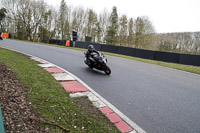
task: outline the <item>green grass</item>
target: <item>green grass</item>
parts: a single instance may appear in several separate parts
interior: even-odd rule
[[[8,67],[16,73],[19,80],[27,92],[28,101],[31,102],[32,107],[38,115],[42,124],[45,128],[49,128],[50,132],[72,132],[76,133],[79,132],[88,133],[92,133],[96,132],[98,133],[109,132],[113,133],[114,132],[120,132],[100,111],[96,109],[96,113],[99,115],[90,115],[95,112],[88,110],[84,111],[84,106],[86,103],[88,108],[85,109],[94,108],[91,103],[87,98],[87,102],[80,107],[75,101],[78,99],[71,99],[68,94],[63,88],[60,83],[55,80],[49,73],[42,68],[36,65],[37,63],[20,54],[7,50],[0,48],[0,62],[4,63]],[[85,97],[84,99],[79,98],[78,101],[84,101]]]
[[[188,65],[184,65],[180,64],[172,63],[165,62],[152,60],[145,59],[134,57],[123,55],[111,53],[105,52],[101,52],[104,53],[106,55],[114,56],[127,59],[134,60],[147,63],[152,64],[153,64],[166,67],[171,68],[177,69],[180,70],[189,72],[197,74],[200,74],[200,67]],[[86,51],[86,49],[76,48],[63,46],[50,44],[42,43],[36,43],[39,44],[46,45],[50,46],[59,47],[71,49],[83,51]],[[29,41],[24,41],[27,42],[31,42]],[[36,42],[32,42],[30,43],[34,43]]]

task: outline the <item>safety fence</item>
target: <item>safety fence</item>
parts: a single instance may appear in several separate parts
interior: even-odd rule
[[[179,53],[175,53],[158,51],[147,50],[134,48],[119,46],[104,44],[92,43],[76,41],[75,44],[72,42],[68,43],[68,46],[66,40],[56,40],[53,39],[49,40],[42,40],[43,43],[55,44],[58,45],[67,46],[80,48],[87,49],[90,44],[94,45],[95,49],[99,51],[101,51],[113,53],[130,56],[135,57],[143,58],[145,59],[149,59],[153,60],[166,62],[175,63],[181,64],[188,65],[200,66],[200,55],[183,54]]]

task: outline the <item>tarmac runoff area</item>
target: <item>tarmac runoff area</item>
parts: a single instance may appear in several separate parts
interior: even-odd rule
[[[137,125],[121,112],[110,103],[98,94],[91,88],[82,81],[77,77],[71,73],[66,70],[63,69],[56,65],[39,58],[32,56],[29,55],[31,59],[39,63],[38,66],[42,67],[43,68],[51,74],[55,79],[59,81],[66,91],[70,93],[70,97],[72,98],[77,97],[87,96],[89,100],[93,103],[94,106],[98,109],[113,123],[114,123],[117,128],[123,133],[147,133]]]

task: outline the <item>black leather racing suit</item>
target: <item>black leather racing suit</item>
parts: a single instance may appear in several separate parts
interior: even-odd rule
[[[86,53],[86,55],[87,61],[89,66],[91,66],[95,63],[93,61],[89,59],[90,57],[93,58],[92,55],[93,52],[99,54],[99,52],[95,50],[92,51],[92,52],[88,50]]]

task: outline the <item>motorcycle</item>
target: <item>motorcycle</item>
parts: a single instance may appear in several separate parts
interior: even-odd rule
[[[111,74],[111,70],[107,64],[107,59],[104,55],[103,53],[98,54],[96,53],[92,53],[90,57],[87,59],[86,55],[86,51],[85,53],[84,51],[85,57],[84,61],[87,66],[88,64],[88,67],[92,69],[94,68],[98,70],[104,71],[107,75],[110,75]]]

